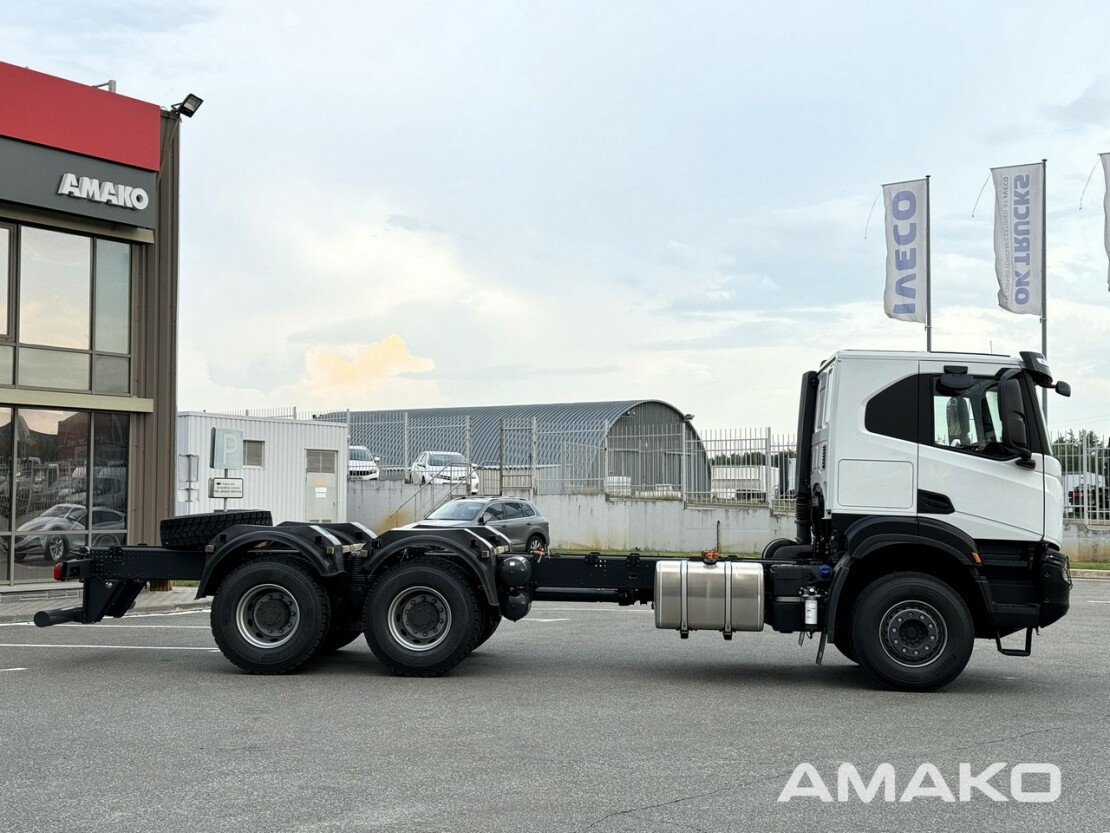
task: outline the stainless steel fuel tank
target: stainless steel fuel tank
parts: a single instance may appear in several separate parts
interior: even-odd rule
[[[656,562],[654,586],[655,627],[680,630],[761,631],[764,624],[764,574],[762,565],[738,561],[722,560],[712,563],[677,560]]]

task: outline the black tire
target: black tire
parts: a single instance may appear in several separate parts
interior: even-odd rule
[[[164,519],[160,525],[160,537],[163,548],[180,550],[202,549],[220,533],[233,526],[241,524],[268,526],[272,525],[272,514],[267,510],[235,510],[231,511],[191,515]]]
[[[860,664],[852,644],[852,636],[850,630],[849,633],[834,644],[840,653],[851,662],[855,664]]]
[[[476,649],[487,641],[497,629],[503,618],[501,612],[496,608],[486,608],[482,615],[482,625],[477,642],[473,648]]]
[[[525,547],[525,552],[530,553],[537,549],[544,549],[546,546],[546,541],[543,536],[537,533],[534,533],[528,537]]]
[[[70,545],[67,536],[55,534],[47,537],[44,544],[44,559],[49,562],[55,564],[64,561],[68,556],[70,549]]]
[[[331,603],[328,594],[307,568],[296,560],[275,556],[267,556],[243,563],[231,571],[217,587],[211,611],[211,627],[217,645],[228,659],[243,670],[253,674],[282,674],[294,671],[315,655],[328,632],[331,622]],[[257,617],[263,613],[265,620]]]
[[[334,654],[354,641],[363,634],[360,628],[353,629],[347,628],[332,628],[322,641],[317,653],[318,656],[326,656]]]
[[[974,628],[970,612],[962,597],[946,583],[923,573],[904,572],[892,574],[877,580],[862,591],[855,604],[851,624],[852,649],[864,671],[883,687],[905,691],[931,691],[942,688],[956,679],[969,661],[974,643]]]
[[[323,639],[317,652],[319,656],[326,656],[334,654],[358,638],[362,633],[362,624],[360,615],[351,610],[351,605],[345,596],[332,590],[330,598],[332,617],[328,632]]]
[[[481,634],[483,619],[475,591],[460,568],[443,559],[422,558],[404,563],[383,574],[371,587],[364,606],[363,626],[367,642],[373,653],[392,673],[402,676],[439,676],[454,667],[476,647]]]

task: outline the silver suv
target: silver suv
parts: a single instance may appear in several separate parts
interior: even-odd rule
[[[489,526],[505,535],[510,540],[512,552],[530,552],[537,549],[547,549],[550,539],[549,523],[538,511],[532,502],[519,498],[497,497],[493,498],[459,498],[446,502],[431,513],[423,520],[401,528],[407,529],[420,528],[465,527],[477,524]]]

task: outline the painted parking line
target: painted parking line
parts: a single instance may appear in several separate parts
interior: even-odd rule
[[[119,649],[142,650],[166,650],[189,651],[218,652],[219,648],[205,647],[179,646],[147,646],[125,645],[95,644],[56,644],[34,643],[0,643],[0,648],[40,648],[63,649]]]
[[[102,622],[97,624],[98,630],[121,629],[190,629],[211,630],[211,625],[166,625],[144,624],[131,624]],[[59,629],[68,629],[88,627],[80,623],[64,623],[51,627]],[[24,627],[33,628],[38,627],[33,623],[6,623],[0,624],[3,627]]]
[[[1110,600],[1088,600],[1089,603],[1098,604],[1110,604]]]
[[[0,669],[0,673],[5,672],[16,672],[29,670],[25,667],[14,667],[12,668],[6,668]]]
[[[554,622],[570,621],[570,618],[548,618],[526,617],[518,621],[529,622],[545,623]]]

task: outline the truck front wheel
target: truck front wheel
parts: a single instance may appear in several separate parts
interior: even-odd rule
[[[866,673],[886,688],[907,691],[929,691],[941,688],[953,681],[963,670],[971,656],[974,639],[973,623],[967,605],[956,591],[945,583],[929,575],[909,572],[892,574],[879,579],[864,589],[856,601],[852,618],[852,652]]]
[[[444,559],[420,559],[407,562],[386,572],[371,587],[365,603],[363,625],[368,644],[375,656],[394,674],[405,676],[437,676],[451,669],[471,652],[479,640],[483,621],[476,594],[460,569]]]
[[[330,600],[326,591],[308,569],[294,560],[277,557],[263,557],[240,565],[230,572],[217,589],[211,611],[211,626],[216,643],[227,658],[241,669],[253,674],[283,674],[295,670],[315,655],[329,630],[331,614]]]

